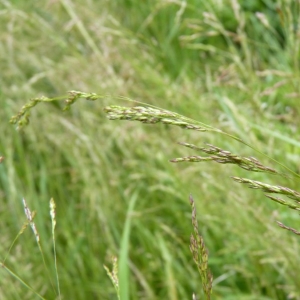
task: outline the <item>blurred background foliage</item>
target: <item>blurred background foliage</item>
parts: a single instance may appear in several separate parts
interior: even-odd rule
[[[194,292],[201,299],[200,280],[189,250],[189,237],[192,230],[188,194],[193,193],[198,211],[199,227],[209,250],[209,262],[214,278],[213,299],[300,299],[299,257],[300,239],[275,225],[275,219],[299,229],[299,215],[264,198],[263,194],[234,183],[229,176],[238,176],[299,189],[298,181],[260,174],[252,174],[233,166],[213,164],[171,164],[168,159],[195,154],[192,150],[181,147],[176,142],[188,142],[202,146],[209,143],[243,156],[252,155],[271,167],[279,168],[271,162],[238,143],[215,134],[193,132],[161,125],[154,126],[122,121],[107,121],[102,108],[109,104],[128,104],[108,98],[94,102],[78,101],[69,112],[62,112],[63,103],[42,104],[32,110],[31,123],[23,132],[17,132],[8,120],[31,98],[43,95],[53,97],[73,90],[125,96],[180,113],[238,136],[295,171],[299,173],[299,37],[299,1],[175,0],[138,1],[134,0],[94,1],[51,0],[47,1],[0,0],[0,73],[1,129],[0,152],[6,159],[0,166],[0,254],[3,259],[25,220],[21,199],[25,198],[30,208],[37,211],[36,222],[47,263],[54,279],[53,249],[49,213],[49,201],[52,196],[57,204],[57,238],[58,268],[63,299],[116,299],[113,287],[102,265],[109,265],[111,256],[124,252],[121,243],[129,203],[137,199],[132,213],[129,239],[128,276],[129,299],[191,299]],[[28,230],[18,239],[5,264],[48,300],[55,298],[32,233]],[[2,268],[0,279],[0,299],[34,299],[35,295]]]

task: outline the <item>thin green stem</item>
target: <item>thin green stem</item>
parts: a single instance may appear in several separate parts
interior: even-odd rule
[[[26,287],[30,290],[39,298],[43,300],[47,300],[45,298],[38,293],[29,285],[24,281],[15,273],[5,265],[2,263],[0,263],[0,267],[1,267],[6,270],[6,271],[20,282]]]

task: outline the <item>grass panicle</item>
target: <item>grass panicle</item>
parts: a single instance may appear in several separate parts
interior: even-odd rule
[[[208,131],[218,133],[235,140],[254,150],[256,152],[268,158],[288,171],[295,177],[300,178],[300,175],[283,164],[262,152],[238,137],[198,121],[186,117],[176,113],[161,109],[157,107],[150,107],[150,105],[146,107],[141,106],[131,107],[133,108],[111,105],[104,108],[104,111],[110,120],[122,120],[139,121],[143,123],[153,124],[160,123],[171,125],[179,126],[185,129],[189,129],[199,131]],[[226,163],[236,164],[240,167],[247,170],[257,172],[264,172],[272,174],[279,174],[284,177],[288,175],[277,172],[275,169],[262,165],[255,157],[243,157],[217,147],[212,145],[208,148],[200,148],[192,144],[184,143],[180,143],[180,144],[190,148],[202,151],[208,154],[215,154],[210,158],[204,158],[200,156],[193,156],[182,158],[173,159],[172,162],[178,162],[185,161],[196,162],[213,160],[219,163],[227,164]]]
[[[111,98],[145,105],[147,106],[125,107],[114,105],[107,106],[103,109],[109,120],[122,120],[139,121],[143,123],[153,124],[160,123],[178,126],[182,128],[204,132],[207,131],[219,133],[225,136],[233,139],[249,147],[255,151],[270,159],[288,171],[295,177],[300,178],[300,175],[295,172],[280,162],[267,155],[238,137],[203,123],[170,111],[122,96],[116,96],[104,95],[93,93],[89,93],[78,91],[70,91],[67,96],[61,96],[52,98],[48,98],[43,96],[39,98],[34,98],[24,105],[18,113],[10,119],[10,124],[18,124],[17,128],[20,129],[29,124],[30,110],[40,102],[49,102],[65,100],[66,105],[63,110],[69,110],[72,104],[74,104],[78,99],[82,98],[89,101],[94,101],[98,99]],[[262,165],[254,158],[243,158],[239,156],[235,156],[226,150],[222,155],[222,149],[212,146],[215,149],[208,149],[207,151],[218,153],[219,158],[223,158],[223,159],[214,159],[215,161],[219,160],[220,163],[234,163],[243,168],[248,168],[253,171],[260,172],[278,173],[273,169]],[[194,157],[190,161],[201,161],[201,158],[198,159]],[[228,161],[224,160],[224,156],[230,157]],[[186,146],[192,144],[185,144]]]
[[[214,266],[214,297],[221,299],[300,299],[300,284],[297,267],[300,263],[298,236],[278,227],[269,228],[270,213],[284,217],[283,223],[297,229],[298,203],[280,194],[268,193],[268,205],[261,206],[262,190],[257,193],[246,186],[222,180],[222,176],[239,176],[298,189],[299,135],[299,76],[300,72],[299,1],[253,1],[248,3],[236,0],[224,1],[209,0],[205,1],[76,1],[62,0],[58,1],[2,1],[1,17],[0,52],[5,59],[1,61],[1,108],[2,132],[0,156],[6,158],[0,165],[0,197],[2,205],[0,248],[2,260],[25,219],[23,211],[17,209],[21,193],[39,213],[34,219],[49,267],[54,276],[53,248],[50,225],[47,220],[36,220],[48,215],[49,192],[57,199],[57,226],[52,220],[52,231],[60,235],[56,245],[62,297],[72,299],[109,299],[114,289],[101,263],[108,252],[123,248],[123,261],[118,258],[120,295],[123,300],[122,286],[131,299],[191,299],[191,284],[198,282],[193,299],[204,299],[198,272],[180,236],[189,236],[190,226],[182,199],[195,188],[200,194],[201,217],[210,232],[204,243],[221,255],[209,263]],[[222,156],[183,148],[180,156],[199,155],[210,161],[225,159],[227,164],[191,165],[181,174],[182,165],[165,165],[168,159],[175,157],[171,144],[180,127],[171,127],[158,122],[152,133],[146,128],[127,127],[120,121],[103,123],[102,108],[110,104],[170,109],[195,118],[224,130],[218,130],[191,119],[175,116],[181,121],[206,129],[205,137],[192,131],[181,132],[198,140],[202,136],[210,143],[241,157],[254,156],[262,163],[288,175],[281,181],[274,181],[273,172],[252,173],[248,176],[231,173],[231,164]],[[0,280],[0,299],[39,298],[21,284],[32,283],[45,299],[59,299],[52,291],[30,228],[28,242],[22,233],[31,223],[27,219],[6,263],[10,270],[17,271],[19,277],[2,269]],[[138,190],[141,196],[133,212],[131,228],[121,241],[130,196]],[[20,112],[11,120],[19,130],[35,119],[34,125],[20,135],[4,122],[20,108]],[[150,102],[153,106],[124,98],[105,95],[127,95]],[[243,145],[254,149],[253,153],[243,150]],[[34,98],[25,106],[24,98]],[[161,242],[156,239],[162,229]],[[181,137],[184,142],[198,143]],[[99,91],[99,93],[85,93],[81,91]],[[239,174],[247,171],[234,168]],[[240,162],[234,157],[230,157],[234,163]],[[161,265],[165,256],[168,264]],[[254,163],[250,168],[261,168]],[[65,110],[63,117],[59,107]]]
[[[269,167],[265,166],[254,157],[245,157],[233,154],[229,151],[222,149],[213,145],[208,144],[209,148],[199,147],[192,144],[186,143],[179,143],[179,144],[189,148],[201,151],[207,154],[211,154],[213,156],[206,157],[196,156],[192,156],[177,158],[170,160],[172,162],[197,162],[210,161],[214,161],[221,164],[234,164],[239,166],[239,167],[249,171],[258,172],[262,172],[274,174],[279,174],[277,171]]]
[[[211,272],[208,266],[208,251],[205,245],[203,237],[199,233],[197,217],[195,203],[193,198],[190,194],[189,200],[192,207],[192,223],[194,231],[191,235],[190,240],[190,250],[192,254],[195,263],[199,271],[202,285],[202,288],[207,300],[211,300],[212,287],[213,277]]]
[[[147,107],[137,106],[132,108],[113,105],[104,108],[104,111],[110,120],[127,120],[138,121],[151,124],[160,123],[171,125],[179,126],[186,129],[190,129],[198,131],[219,131],[219,130],[205,124],[193,120],[176,113],[158,108],[152,107],[149,104]],[[66,111],[80,98],[90,101],[111,97],[110,95],[102,95],[94,93],[89,93],[78,91],[71,91],[65,96],[50,98],[43,96],[32,99],[22,107],[20,111],[10,119],[10,124],[18,124],[18,130],[29,124],[30,112],[33,107],[42,102],[51,102],[65,100],[65,106],[63,110]],[[113,98],[136,103],[141,103],[138,101],[132,100],[132,99],[120,96],[113,97]]]
[[[300,235],[300,232],[293,228],[289,227],[278,221],[276,221],[279,227],[280,227],[287,230],[292,232],[293,233],[297,235]]]
[[[31,211],[28,207],[25,199],[23,198],[22,202],[23,200],[24,211],[28,221],[31,227],[36,239],[36,241],[40,246],[40,237],[35,224],[34,222],[34,218],[36,214],[36,212],[35,211],[31,212]]]
[[[64,110],[69,110],[72,104],[76,102],[77,100],[81,98],[85,99],[89,101],[94,101],[100,98],[102,98],[102,96],[98,95],[95,93],[87,93],[79,91],[71,91],[67,94],[69,94],[69,96],[65,101],[66,105],[64,108]]]
[[[269,158],[283,167],[295,176],[299,178],[299,175],[285,166],[281,163],[271,158],[240,139],[223,131],[173,112],[146,104],[146,106],[125,107],[116,105],[105,106],[104,110],[109,120],[121,120],[138,121],[143,123],[152,124],[160,123],[178,126],[185,129],[189,129],[203,132],[207,131],[218,132],[236,140],[242,143]],[[175,163],[182,162],[196,162],[213,161],[222,164],[234,164],[245,170],[255,172],[263,172],[271,174],[278,174],[284,177],[288,177],[286,175],[278,172],[274,169],[263,165],[260,161],[253,157],[244,157],[218,147],[208,144],[208,148],[198,146],[188,143],[178,143],[181,145],[204,153],[210,155],[205,157],[196,155],[171,159],[170,161]],[[77,91],[70,91],[67,97],[65,96],[53,98],[42,97],[33,99],[23,106],[18,114],[12,117],[10,121],[13,125],[17,123],[19,128],[28,124],[30,110],[37,104],[41,102],[50,102],[65,99],[66,105],[64,110],[70,109],[71,105],[81,98],[92,101],[103,98],[108,97],[94,93],[88,93]],[[272,200],[288,207],[292,209],[299,210],[300,193],[286,187],[278,186],[273,186],[260,182],[249,179],[236,177],[231,177],[236,181],[240,183],[247,183],[251,188],[258,189],[262,189],[264,192],[271,193],[283,194],[296,201],[296,203],[290,203],[283,199],[266,195]],[[142,103],[125,97],[114,97],[114,98],[136,103]]]
[[[112,271],[111,269],[110,271],[108,267],[104,265],[104,268],[112,283],[114,287],[117,294],[118,299],[120,300],[119,282],[118,273],[118,261],[117,257],[112,257]]]
[[[164,124],[178,126],[185,129],[189,129],[199,131],[206,131],[209,129],[192,123],[187,120],[187,119],[180,115],[166,110],[153,108],[149,107],[136,106],[131,108],[112,105],[104,108],[104,110],[107,115],[108,119],[113,120],[122,120],[139,121],[143,123],[151,124],[162,123]]]
[[[64,100],[66,105],[63,110],[66,111],[70,109],[71,105],[75,103],[79,99],[81,98],[89,101],[93,101],[103,97],[102,95],[98,95],[94,93],[87,93],[79,91],[71,91],[66,95],[51,98],[43,96],[37,97],[30,100],[24,105],[22,107],[19,112],[15,115],[11,117],[10,122],[12,124],[17,124],[17,129],[21,129],[29,124],[30,119],[30,115],[31,109],[37,105],[37,104],[42,103],[52,102]]]
[[[300,201],[300,193],[296,191],[286,187],[275,185],[270,185],[262,182],[249,179],[245,178],[236,177],[232,177],[233,180],[239,183],[249,184],[248,185],[249,187],[253,189],[260,189],[264,191],[264,192],[271,193],[281,194],[286,196],[298,202]]]
[[[149,105],[145,104],[146,106],[125,107],[116,105],[105,106],[104,110],[109,120],[122,120],[137,121],[148,124],[155,124],[160,123],[178,126],[184,129],[189,129],[203,132],[207,131],[216,132],[223,134],[238,141],[269,158],[283,167],[299,179],[299,175],[281,163],[277,161],[236,137],[223,131],[173,112]],[[287,175],[280,173],[274,169],[263,165],[260,161],[253,157],[244,157],[218,147],[208,144],[208,148],[198,146],[188,143],[178,143],[181,145],[204,153],[210,155],[205,157],[196,155],[171,159],[170,161],[175,163],[182,162],[202,162],[213,161],[222,164],[234,164],[245,170],[255,172],[262,172],[270,174],[276,174],[287,178]],[[110,97],[93,93],[88,93],[77,91],[70,91],[67,96],[52,98],[42,97],[33,99],[23,106],[18,114],[12,117],[10,121],[13,125],[17,123],[19,128],[28,124],[30,110],[38,103],[56,101],[65,99],[66,105],[64,110],[70,109],[71,105],[81,98],[92,101],[103,98]],[[249,179],[236,177],[231,177],[236,181],[240,183],[246,183],[252,188],[257,189],[261,189],[265,192],[283,194],[296,201],[295,203],[291,203],[283,199],[266,195],[272,200],[295,210],[299,210],[300,206],[299,202],[300,198],[300,193],[286,187],[278,186],[273,186],[260,182]],[[113,98],[141,104],[142,103],[122,96]]]
[[[9,248],[5,257],[1,264],[2,267],[10,274],[14,277],[21,283],[34,293],[37,297],[41,299],[46,299],[35,290],[19,276],[13,271],[5,265],[5,261],[7,260],[10,253],[12,249],[18,238],[22,235],[29,225],[31,228],[35,237],[36,242],[40,251],[43,263],[52,287],[56,295],[58,294],[58,299],[61,299],[61,295],[59,286],[57,266],[56,258],[55,241],[54,242],[55,263],[55,267],[57,279],[58,289],[58,293],[56,293],[53,282],[51,278],[50,272],[47,264],[45,258],[41,243],[40,236],[37,229],[34,219],[36,216],[36,211],[31,211],[27,204],[26,200],[23,198],[22,200],[25,214],[27,219],[24,223],[22,227]],[[54,241],[54,231],[56,222],[55,215],[55,203],[53,199],[50,199],[50,213],[52,221],[52,235]]]
[[[296,191],[286,187],[281,186],[271,185],[258,181],[253,180],[245,178],[236,177],[232,177],[233,180],[239,183],[248,184],[249,188],[256,189],[261,189],[263,192],[270,193],[280,194],[286,196],[295,201],[291,202],[287,201],[284,199],[276,197],[266,194],[265,196],[274,201],[290,208],[295,210],[300,211],[300,193]]]
[[[10,122],[12,124],[18,124],[18,128],[21,128],[29,124],[29,120],[30,114],[31,109],[39,103],[42,102],[48,102],[49,100],[49,98],[42,96],[40,97],[34,98],[32,99],[21,108],[21,109],[15,116],[11,117]]]
[[[297,200],[296,204],[290,202],[278,197],[275,197],[271,195],[266,194],[264,195],[273,201],[285,206],[286,206],[294,210],[300,211],[300,204]]]
[[[43,264],[47,273],[49,280],[54,291],[56,292],[53,281],[52,280],[48,266],[48,265],[46,262],[44,253],[40,240],[40,236],[37,230],[36,225],[33,220],[36,214],[36,213],[34,210],[32,213],[28,206],[26,201],[23,197],[23,203],[25,214],[30,225],[34,234],[40,253],[42,258]],[[53,213],[52,211],[51,214]]]

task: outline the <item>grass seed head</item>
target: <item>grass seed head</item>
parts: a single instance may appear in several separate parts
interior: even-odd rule
[[[290,198],[297,201],[300,201],[300,193],[296,191],[286,187],[270,185],[265,183],[245,178],[236,177],[232,177],[233,180],[240,183],[244,183],[248,184],[249,187],[255,189],[260,189],[268,193],[275,193],[285,195]]]
[[[175,113],[166,110],[153,108],[149,107],[136,106],[131,108],[112,105],[104,108],[104,111],[107,115],[108,119],[113,120],[122,120],[139,121],[143,123],[153,124],[160,123],[171,125],[178,126],[182,128],[187,129],[199,131],[207,131],[207,128],[194,124],[190,122],[185,118]]]
[[[23,197],[23,203],[25,214],[34,234],[36,238],[37,243],[41,242],[40,241],[40,237],[35,224],[34,221],[33,222],[36,213],[35,211],[31,212],[31,211],[28,207],[25,199]]]
[[[278,225],[278,226],[282,228],[290,231],[297,235],[300,235],[300,232],[293,228],[289,227],[278,221],[276,221]]]
[[[269,167],[265,166],[261,163],[254,157],[245,157],[233,154],[229,151],[222,149],[213,145],[208,144],[209,148],[199,147],[192,144],[186,143],[180,143],[179,144],[192,149],[203,152],[207,154],[212,155],[207,157],[195,156],[191,156],[179,158],[172,159],[171,162],[195,162],[214,161],[218,163],[225,164],[234,164],[246,170],[256,172],[263,172],[275,174],[279,174],[277,171]]]
[[[190,238],[190,250],[192,254],[193,258],[196,265],[200,274],[202,285],[203,290],[207,300],[210,300],[212,291],[212,285],[213,277],[208,267],[208,251],[205,245],[203,237],[199,233],[197,217],[195,203],[192,196],[190,195],[189,199],[192,207],[192,223],[194,231]]]
[[[112,261],[113,267],[112,265],[112,270],[108,270],[110,269],[104,265],[104,268],[112,283],[116,291],[119,300],[120,298],[119,286],[118,271],[118,261],[117,257],[112,257]]]

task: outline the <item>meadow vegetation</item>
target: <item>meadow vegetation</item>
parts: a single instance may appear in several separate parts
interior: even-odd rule
[[[145,1],[122,0],[108,1],[16,1],[0,0],[1,109],[0,174],[1,223],[0,250],[1,258],[0,299],[117,299],[117,291],[122,299],[206,299],[204,281],[210,282],[213,275],[211,299],[242,300],[300,299],[299,184],[299,88],[300,4],[296,1],[239,1],[235,0]],[[20,115],[19,130],[8,122],[25,104],[25,110],[30,109],[30,124],[28,115]],[[129,97],[145,104],[125,101]],[[29,230],[34,223],[39,234]],[[197,263],[197,248],[203,253]],[[55,226],[55,245],[52,239]]]

